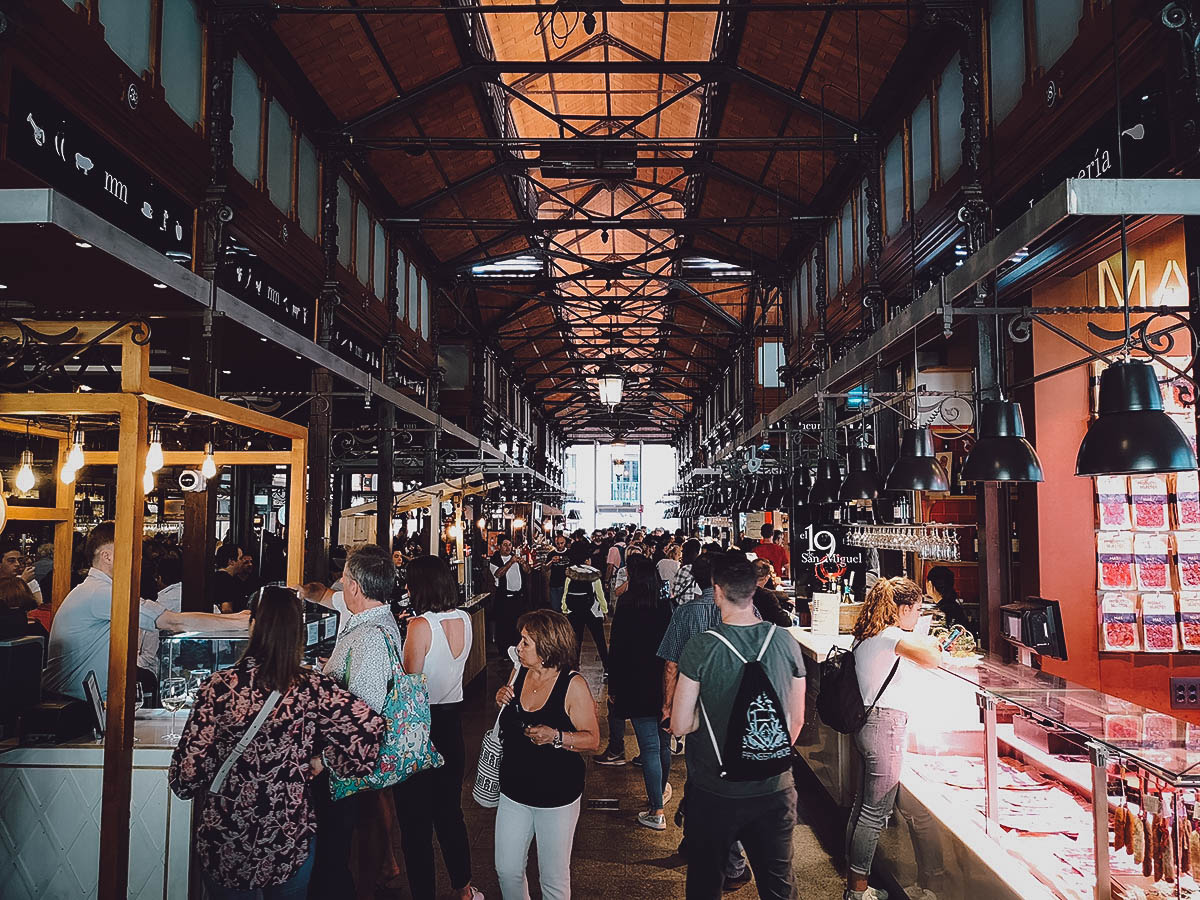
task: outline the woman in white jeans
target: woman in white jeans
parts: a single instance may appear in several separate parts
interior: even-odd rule
[[[585,765],[579,753],[595,751],[601,741],[594,700],[584,678],[573,669],[577,663],[575,633],[568,619],[557,611],[537,610],[524,614],[517,623],[520,639],[517,649],[522,668],[513,685],[500,687],[495,699],[502,708],[501,725],[504,750],[500,767],[500,798],[495,827],[495,864],[503,900],[528,900],[527,862],[531,840],[537,839],[539,878],[544,900],[570,900],[570,859],[581,802]]]

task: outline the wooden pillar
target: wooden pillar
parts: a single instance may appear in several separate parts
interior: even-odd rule
[[[54,524],[54,564],[51,597],[52,607],[55,612],[70,589],[72,569],[75,495],[75,484],[65,485],[57,475],[61,471],[70,450],[70,440],[60,440],[58,444],[57,463],[54,473],[56,486],[56,507],[65,512],[67,518]]]
[[[98,895],[103,900],[119,900],[127,895],[133,742],[133,690],[135,675],[139,590],[144,510],[141,482],[142,466],[147,450],[147,403],[141,396],[122,396],[119,423],[119,458],[124,461],[117,469],[117,478],[114,555],[107,706],[107,726],[103,756]]]
[[[377,445],[377,486],[376,497],[377,507],[376,542],[387,551],[392,550],[392,533],[394,468],[396,409],[392,403],[379,398],[378,405],[378,421],[379,435]],[[384,383],[394,388],[398,361],[399,335],[389,334],[384,345]]]
[[[307,451],[307,439],[296,438],[291,441],[291,459],[289,468],[287,522],[287,584],[296,585],[302,581],[304,573],[306,474]]]
[[[215,524],[217,500],[216,478],[204,492],[184,492],[184,515],[182,551],[183,584],[181,602],[181,612],[211,612],[211,607],[208,603],[208,583],[212,570],[215,551]]]

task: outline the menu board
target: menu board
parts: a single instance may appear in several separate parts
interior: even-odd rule
[[[1160,653],[1200,650],[1200,475],[1195,471],[1177,473],[1133,476],[1100,476],[1095,478],[1098,613],[1101,651]],[[1162,389],[1165,410],[1195,444],[1196,423],[1193,386],[1159,361],[1152,361]],[[1187,358],[1167,360],[1177,369],[1188,370]]]

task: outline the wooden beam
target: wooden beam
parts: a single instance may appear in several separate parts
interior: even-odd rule
[[[62,440],[68,437],[67,429],[60,429],[29,423],[28,428],[28,433],[34,436],[57,440]],[[20,421],[0,419],[0,431],[25,434],[27,430],[26,421]]]
[[[120,419],[119,454],[140,464],[118,466],[117,474],[115,530],[107,703],[107,726],[104,746],[100,837],[98,897],[123,899],[127,894],[133,742],[133,688],[136,680],[135,673],[144,502],[141,481],[141,464],[147,452],[148,406],[143,398],[123,394]]]
[[[213,455],[215,464],[219,467],[245,465],[291,465],[293,455],[288,451],[215,451]],[[204,459],[204,451],[164,451],[163,456],[165,466],[200,466]],[[85,451],[85,466],[117,466],[119,455],[117,451]]]
[[[146,378],[143,394],[148,401],[181,410],[188,411],[219,420],[256,429],[268,433],[290,438],[305,438],[308,430],[303,426],[218,399],[210,397],[152,378]]]
[[[291,460],[289,479],[288,519],[286,523],[288,551],[287,556],[287,580],[289,585],[299,585],[303,581],[305,536],[305,518],[307,483],[307,440],[305,436],[291,440]]]
[[[63,508],[49,507],[20,506],[8,505],[8,521],[49,522],[62,522],[73,518],[72,510]]]
[[[56,415],[67,416],[90,415],[116,415],[126,408],[130,399],[130,395],[119,393],[90,393],[54,394],[12,393],[0,395],[0,414],[23,416]]]

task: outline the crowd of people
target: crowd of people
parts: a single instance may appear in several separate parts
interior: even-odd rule
[[[753,878],[760,898],[795,897],[792,851],[797,802],[791,752],[805,719],[805,667],[798,643],[785,632],[799,613],[777,587],[790,562],[769,525],[758,540],[727,546],[663,532],[620,531],[555,535],[541,556],[550,586],[549,603],[528,601],[528,559],[505,538],[487,563],[495,578],[496,638],[502,649],[514,648],[513,676],[495,692],[502,749],[493,865],[503,900],[527,900],[530,846],[536,843],[541,896],[553,900],[571,896],[571,861],[587,766],[640,765],[646,801],[629,822],[661,833],[671,826],[666,807],[676,793],[688,898],[715,898]],[[446,559],[423,554],[408,558],[369,544],[335,560],[335,583],[263,587],[248,601],[258,577],[252,558],[234,542],[221,545],[214,561],[211,613],[180,612],[182,568],[178,546],[150,541],[143,550],[139,666],[155,676],[158,632],[189,630],[250,637],[236,666],[209,674],[199,689],[168,774],[175,793],[197,802],[196,854],[210,898],[325,898],[353,894],[357,866],[351,867],[353,835],[388,820],[397,828],[411,897],[432,900],[437,887],[434,834],[452,890],[462,900],[482,900],[461,803],[470,766],[462,719],[464,665],[478,636],[460,605],[459,585]],[[875,580],[855,628],[855,660],[867,723],[853,736],[864,766],[846,834],[847,900],[884,900],[887,893],[867,883],[879,834],[896,801],[913,667],[938,665],[937,645],[912,633],[926,592],[906,578]],[[52,694],[82,698],[83,675],[92,671],[106,690],[114,549],[112,523],[101,523],[81,548],[89,567],[58,609],[50,626],[43,685]],[[36,569],[4,553],[0,558],[0,608],[31,613],[39,608]],[[304,600],[327,605],[340,613],[336,643],[316,667],[304,666]],[[604,670],[607,732],[604,748],[594,693],[578,670],[585,633],[590,634]],[[935,900],[942,860],[930,851],[921,861],[923,900]],[[421,734],[428,744],[425,762],[378,781],[398,759],[409,760]],[[928,587],[954,613],[954,585],[935,572]],[[403,617],[392,607],[402,568],[407,594]],[[399,681],[415,678],[421,689],[400,704]],[[626,760],[626,723],[631,726],[638,756]]]

